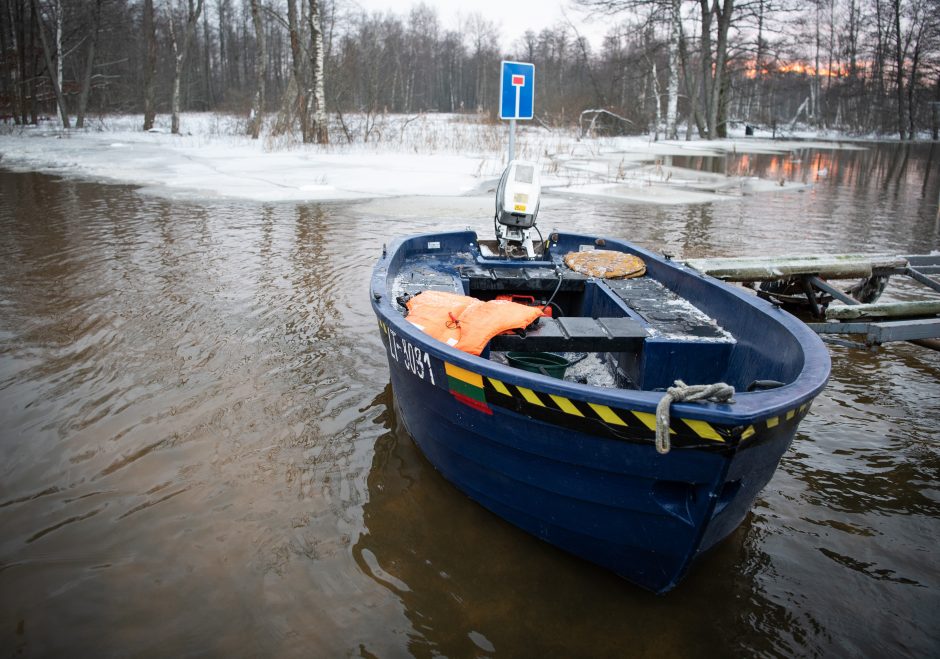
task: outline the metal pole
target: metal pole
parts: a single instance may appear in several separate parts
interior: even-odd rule
[[[509,145],[508,158],[507,167],[509,162],[510,162],[514,159],[514,155],[515,129],[516,121],[514,118],[510,120]]]

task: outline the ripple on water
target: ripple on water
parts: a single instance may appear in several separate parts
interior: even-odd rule
[[[280,655],[416,654],[541,656],[712,655],[931,655],[940,642],[934,625],[938,583],[933,553],[938,531],[936,419],[940,418],[940,355],[900,344],[875,355],[833,347],[833,380],[816,402],[777,473],[740,529],[708,555],[676,591],[658,599],[529,537],[474,505],[440,478],[397,423],[385,357],[367,297],[372,262],[395,236],[445,227],[491,232],[490,204],[457,199],[458,217],[442,217],[440,199],[313,205],[175,201],[141,195],[128,188],[64,182],[37,175],[0,173],[0,384],[0,643],[43,654],[191,653]],[[734,197],[720,203],[674,206],[583,202],[555,194],[540,216],[540,226],[623,237],[684,257],[780,252],[923,251],[940,247],[935,221],[938,178],[914,157],[892,167],[892,153],[876,150],[826,155],[829,175],[802,192]],[[801,183],[805,166],[770,156],[722,164]],[[799,161],[823,166],[807,153]]]

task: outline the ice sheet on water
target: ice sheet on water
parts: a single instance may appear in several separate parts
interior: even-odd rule
[[[83,130],[62,130],[54,120],[39,127],[0,129],[0,149],[5,167],[145,186],[151,194],[165,188],[168,192],[196,197],[250,199],[264,202],[363,199],[432,196],[431,207],[441,207],[440,198],[466,196],[489,199],[503,166],[504,134],[501,127],[461,114],[381,115],[375,133],[384,136],[368,143],[317,145],[302,144],[296,135],[273,136],[267,129],[258,141],[246,136],[244,116],[203,113],[182,113],[182,135],[170,134],[170,115],[158,115],[156,128],[149,132],[142,132],[143,115],[105,115]],[[612,138],[582,136],[576,128],[549,130],[536,124],[519,127],[517,154],[541,161],[544,187],[616,200],[639,200],[645,203],[695,203],[733,198],[726,190],[749,194],[780,189],[777,181],[701,173],[656,165],[634,166],[670,155],[693,155],[725,153],[784,153],[795,148],[812,148],[818,144],[748,138],[713,141],[653,141],[646,136]],[[346,115],[346,122],[376,121],[365,115]],[[412,213],[421,214],[414,199],[407,201]],[[826,148],[846,148],[843,144],[826,143]],[[634,163],[622,174],[623,162]],[[699,183],[710,175],[712,182]]]

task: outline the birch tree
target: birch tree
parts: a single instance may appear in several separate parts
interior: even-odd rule
[[[265,30],[261,12],[261,0],[250,0],[250,7],[256,40],[255,51],[255,68],[256,80],[250,117],[248,131],[253,139],[258,139],[263,120],[263,114],[265,102],[266,54],[266,47]]]
[[[679,48],[682,31],[681,18],[681,0],[670,0],[669,42],[668,47],[669,70],[667,88],[667,105],[665,135],[666,139],[676,139],[677,133],[678,99],[679,85],[679,65],[680,61]]]
[[[179,135],[179,117],[181,104],[180,93],[181,79],[183,75],[190,44],[203,4],[203,0],[196,0],[195,7],[192,0],[187,0],[187,6],[186,19],[182,26],[182,34],[178,34],[178,29],[175,25],[174,16],[169,16],[169,24],[174,63],[174,73],[172,87],[171,112],[171,132]]]
[[[309,31],[311,38],[311,54],[312,90],[308,91],[308,98],[312,97],[312,112],[308,112],[308,119],[312,118],[312,131],[318,144],[329,144],[328,125],[326,111],[324,74],[324,49],[321,17],[319,4],[318,0],[309,0],[309,8],[308,17],[310,26]]]

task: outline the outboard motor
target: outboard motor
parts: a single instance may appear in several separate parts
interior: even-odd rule
[[[512,160],[502,175],[497,188],[496,201],[496,233],[500,250],[510,257],[519,258],[535,259],[537,255],[532,235],[532,230],[538,231],[535,225],[540,202],[540,174],[538,164],[530,161]]]

